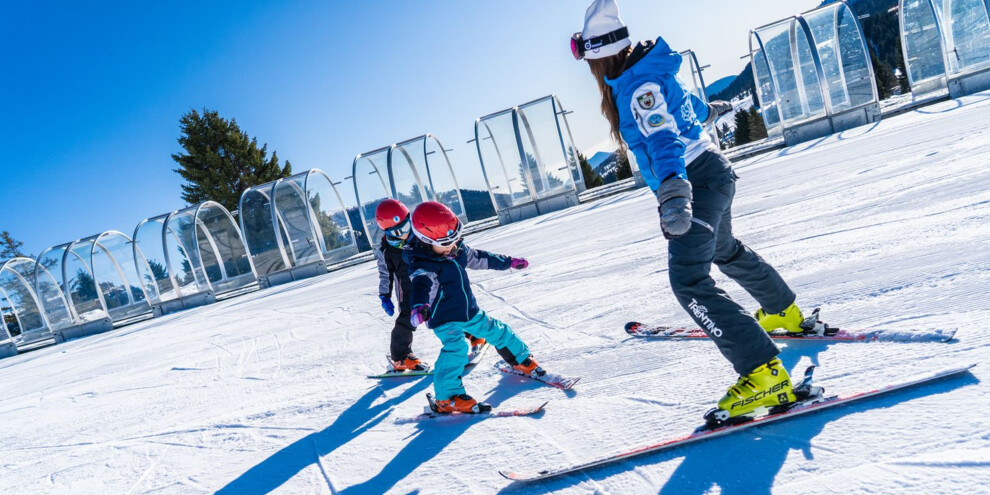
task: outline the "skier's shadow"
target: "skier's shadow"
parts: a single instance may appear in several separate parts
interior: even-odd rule
[[[602,480],[623,472],[647,470],[652,466],[684,457],[659,492],[660,495],[703,494],[718,490],[723,494],[771,494],[775,479],[792,449],[802,451],[806,459],[814,459],[812,440],[832,421],[869,410],[888,408],[907,401],[940,393],[945,393],[980,382],[972,373],[850,404],[814,414],[780,422],[654,454],[647,454],[624,462],[576,473],[540,483],[511,483],[498,493],[548,493],[569,488],[589,480]]]
[[[417,468],[437,455],[479,421],[485,421],[470,417],[461,419],[452,419],[443,421],[419,423],[415,435],[381,470],[377,475],[360,484],[349,486],[337,494],[347,494],[384,493],[403,480]],[[520,391],[511,387],[497,387],[492,395],[483,400],[496,408],[504,401]],[[488,421],[503,421],[510,418],[492,418]]]
[[[264,494],[273,491],[307,467],[316,463],[317,458],[327,455],[375,426],[388,416],[389,410],[396,405],[423,391],[432,384],[431,380],[419,380],[400,395],[376,404],[389,390],[409,383],[402,379],[394,379],[388,383],[382,382],[373,387],[350,407],[341,413],[331,425],[324,429],[301,438],[272,455],[223,487],[216,493],[229,494]]]
[[[749,430],[735,435],[688,447],[671,455],[683,455],[684,459],[660,491],[660,495],[708,493],[717,487],[723,495],[738,494],[770,494],[777,476],[792,449],[802,451],[805,459],[813,460],[812,441],[829,422],[864,411],[887,408],[915,399],[939,393],[945,393],[980,381],[971,374],[960,376],[843,406],[827,411]],[[655,458],[650,464],[659,461]]]

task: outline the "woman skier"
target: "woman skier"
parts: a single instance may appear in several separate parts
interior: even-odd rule
[[[525,343],[504,323],[489,316],[479,308],[473,295],[466,269],[507,270],[511,268],[524,269],[528,267],[528,261],[522,258],[512,258],[470,248],[460,240],[462,225],[456,215],[443,204],[430,201],[418,205],[412,214],[412,229],[416,238],[404,252],[411,274],[412,326],[427,323],[441,341],[443,346],[434,368],[434,388],[436,401],[430,400],[431,409],[440,413],[479,413],[491,410],[491,405],[477,401],[465,393],[461,376],[468,361],[468,345],[464,338],[465,333],[486,339],[515,370],[524,374],[537,377],[545,374]]]
[[[788,373],[776,356],[780,351],[765,332],[781,328],[800,333],[804,318],[795,303],[796,296],[772,266],[731,234],[731,207],[737,178],[730,164],[701,127],[733,108],[728,102],[713,102],[711,107],[686,90],[676,77],[683,58],[661,38],[632,45],[614,0],[594,0],[586,12],[583,32],[573,34],[570,45],[575,59],[586,59],[602,95],[601,111],[610,123],[612,136],[620,144],[624,141],[635,156],[644,180],[657,197],[662,233],[668,240],[669,278],[675,297],[734,367],[740,377],[706,418],[716,421],[750,413],[760,407],[771,407],[796,400]],[[738,283],[761,305],[755,319],[716,285],[709,272],[713,263],[725,274]]]

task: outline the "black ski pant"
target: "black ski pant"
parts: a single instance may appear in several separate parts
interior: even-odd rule
[[[413,333],[415,330],[410,321],[411,313],[411,309],[408,301],[400,301],[400,312],[391,333],[390,353],[393,361],[398,361],[403,360],[412,353],[412,349]]]
[[[668,262],[671,287],[678,301],[711,339],[741,377],[776,357],[779,349],[750,313],[730,298],[724,290],[716,286],[710,272],[712,263],[742,287],[769,313],[783,311],[795,301],[795,295],[773,267],[732,235],[731,206],[735,192],[735,175],[728,160],[719,153],[708,151],[692,162],[686,170],[693,189],[693,219],[691,229],[683,236],[670,240]]]

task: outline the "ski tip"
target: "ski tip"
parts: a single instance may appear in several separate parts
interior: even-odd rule
[[[507,471],[499,470],[498,473],[503,477],[509,480],[511,480],[515,481],[518,479],[518,475],[516,473]]]
[[[627,333],[634,334],[637,329],[643,325],[643,324],[639,322],[631,321],[632,322],[627,322],[624,327],[624,329]]]

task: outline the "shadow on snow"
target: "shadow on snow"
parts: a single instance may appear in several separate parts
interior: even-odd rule
[[[812,440],[832,421],[866,411],[889,408],[914,399],[953,391],[980,382],[976,377],[968,373],[963,375],[887,394],[827,410],[764,426],[758,426],[742,432],[632,459],[567,475],[541,483],[512,483],[498,493],[545,493],[576,485],[588,480],[601,480],[620,473],[681,458],[683,460],[659,491],[659,495],[711,493],[714,487],[723,495],[740,494],[770,494],[776,478],[791,450],[800,450],[806,459],[814,460]],[[792,366],[803,354],[790,357],[786,351],[782,355],[782,361],[790,361]],[[826,387],[826,394],[837,392]]]

